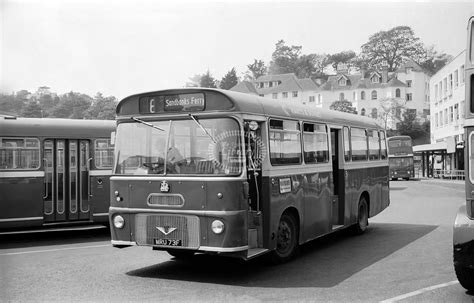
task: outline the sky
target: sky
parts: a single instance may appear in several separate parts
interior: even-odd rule
[[[183,87],[191,76],[209,71],[219,81],[231,68],[235,67],[240,77],[247,69],[247,65],[257,59],[269,62],[278,40],[283,39],[287,45],[302,45],[302,54],[319,53],[334,53],[346,50],[360,52],[360,48],[374,33],[401,25],[408,25],[426,45],[434,45],[437,50],[456,56],[465,48],[467,19],[474,14],[474,1],[445,2],[433,1],[390,2],[368,1],[312,1],[292,2],[270,1],[185,1],[181,0],[155,1],[140,0],[134,1],[10,0],[0,0],[0,92],[10,93],[24,89],[34,92],[41,86],[47,86],[60,95],[72,91],[94,95],[98,92],[121,99],[132,94],[163,89]]]

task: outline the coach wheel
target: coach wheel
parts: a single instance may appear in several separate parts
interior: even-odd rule
[[[466,289],[470,291],[474,291],[474,269],[460,266],[461,265],[454,265],[455,271],[457,278],[461,285],[462,286]]]
[[[394,181],[398,180],[398,178],[391,178],[392,181]]]
[[[184,250],[167,250],[168,254],[169,254],[177,259],[181,259],[182,260],[191,258],[195,253],[194,251]]]
[[[404,180],[409,181],[409,179],[411,178],[408,177],[404,178]]]
[[[298,228],[296,222],[296,220],[293,215],[284,213],[280,219],[278,227],[276,249],[273,251],[271,259],[274,264],[283,263],[288,261],[294,257],[297,251],[298,245]]]
[[[355,226],[354,225],[354,230],[355,234],[361,234],[365,232],[368,226],[368,216],[369,211],[367,202],[365,197],[363,196],[359,199],[357,218],[357,222]]]

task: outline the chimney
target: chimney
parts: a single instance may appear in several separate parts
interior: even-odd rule
[[[382,83],[387,83],[388,81],[388,67],[389,66],[385,65],[383,66],[382,67]]]
[[[366,72],[365,68],[361,68],[360,71],[361,75],[361,79],[364,79],[365,78],[365,74]]]

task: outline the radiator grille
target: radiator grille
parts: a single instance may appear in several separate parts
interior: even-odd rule
[[[147,201],[148,205],[153,206],[163,206],[182,207],[184,204],[184,199],[182,195],[178,194],[165,194],[153,193],[148,196]]]
[[[162,214],[158,215],[152,214],[136,214],[135,232],[136,242],[140,245],[154,245],[154,239],[163,239],[182,240],[182,247],[193,248],[198,249],[200,236],[199,227],[199,219],[197,216],[175,215]],[[166,235],[159,231],[157,227],[162,227],[166,229],[171,228],[175,228],[177,229],[167,235]]]

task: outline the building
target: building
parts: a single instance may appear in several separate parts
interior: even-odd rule
[[[432,163],[432,169],[437,169],[445,171],[460,170],[464,170],[464,159],[463,148],[465,139],[464,134],[465,86],[465,79],[464,66],[466,58],[465,51],[462,51],[434,75],[430,78],[430,110],[432,114],[431,125],[431,144],[416,147],[415,151],[423,153],[426,163]]]
[[[347,68],[343,65],[338,66],[337,74],[329,76],[327,82],[320,87],[317,95],[317,99],[322,101],[323,107],[329,108],[333,102],[345,100],[351,102],[353,107],[355,107],[359,115],[369,116],[377,120],[388,129],[396,129],[396,124],[401,120],[403,112],[407,110],[415,111],[420,118],[420,122],[424,122],[429,117],[429,89],[428,91],[429,80],[428,76],[421,67],[411,60],[407,60],[396,72],[390,73],[386,67],[382,70],[368,71],[363,70],[357,74],[350,74]]]
[[[277,99],[286,99],[304,104],[308,104],[321,107],[322,105],[316,98],[316,90],[318,89],[318,85],[312,80],[308,78],[298,79],[294,73],[287,73],[289,74],[269,75],[264,75],[253,81],[244,81],[240,82],[229,90],[246,93],[255,94],[263,97]]]

